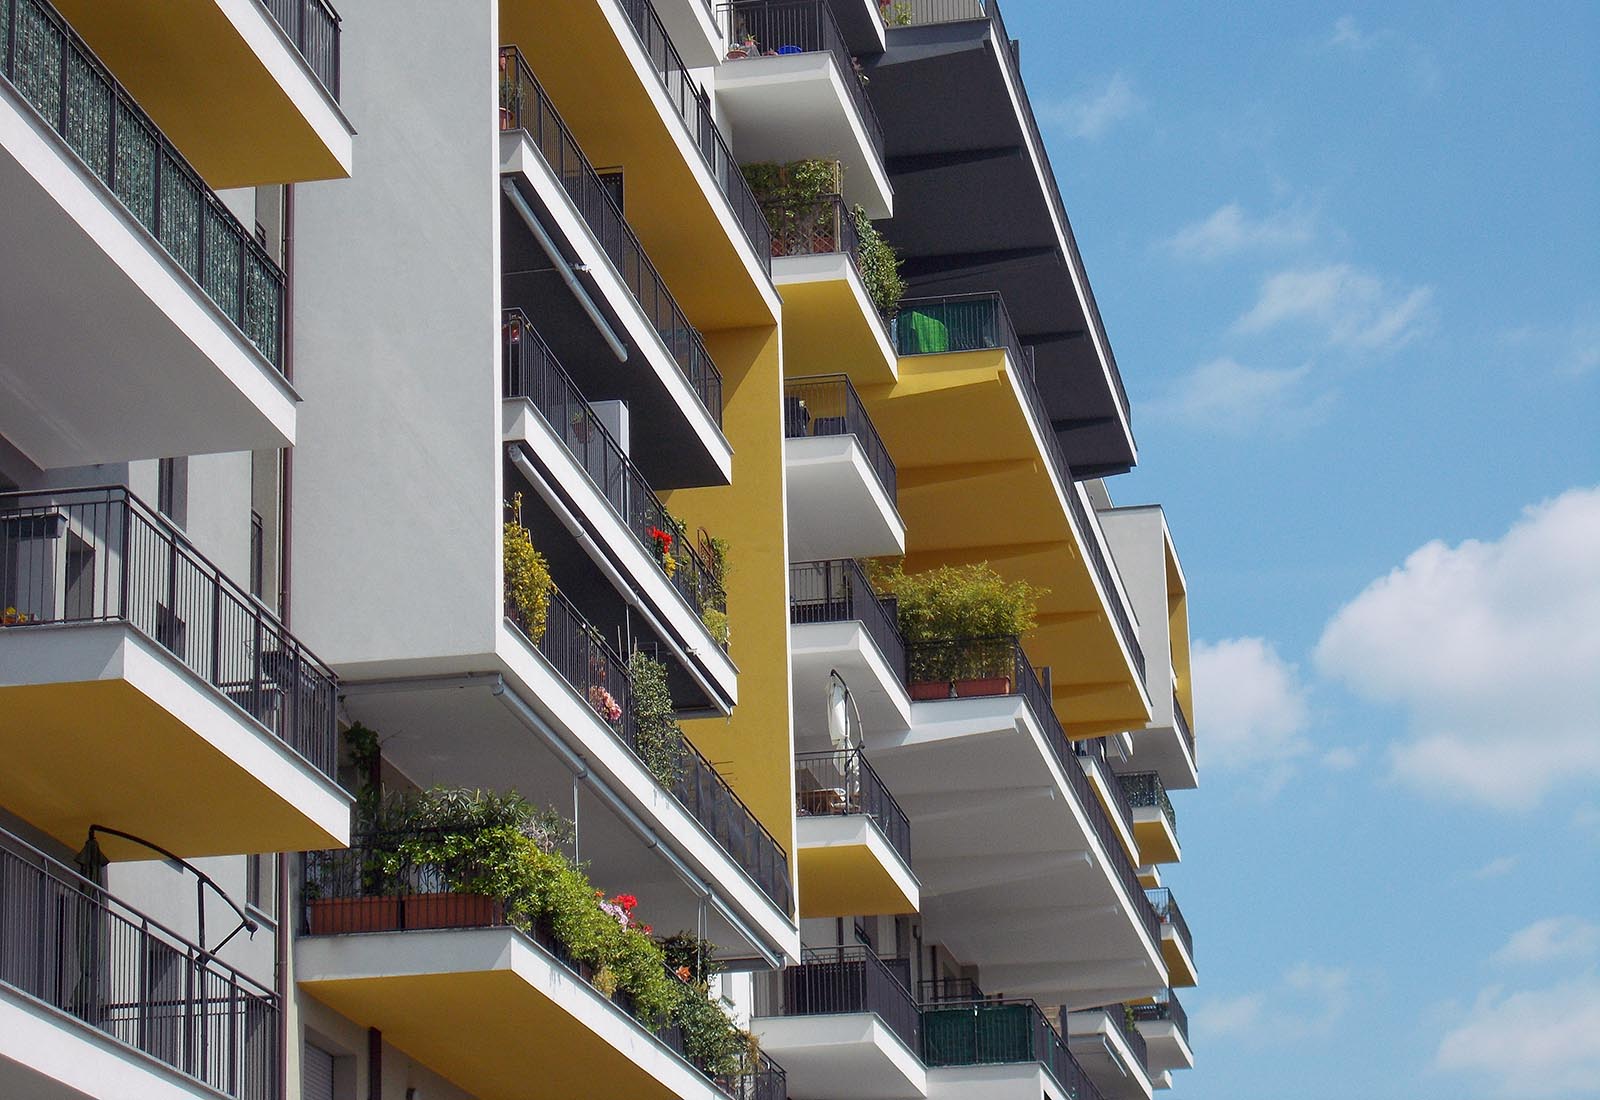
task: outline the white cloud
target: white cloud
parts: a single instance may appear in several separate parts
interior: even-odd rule
[[[1490,860],[1475,870],[1472,877],[1482,880],[1487,880],[1502,877],[1512,872],[1519,865],[1519,857],[1512,855],[1503,855]]]
[[[1502,340],[1513,348],[1516,354],[1533,359],[1538,365],[1547,365],[1558,374],[1579,379],[1600,368],[1600,308],[1576,316],[1570,323],[1544,326],[1526,325],[1509,330],[1502,335]]]
[[[1264,280],[1256,304],[1233,324],[1236,333],[1258,333],[1289,324],[1304,325],[1318,331],[1329,344],[1359,350],[1394,350],[1416,338],[1427,319],[1434,288],[1426,286],[1406,290],[1391,286],[1375,275],[1348,264],[1333,264],[1314,268],[1300,268],[1277,272]]]
[[[1309,719],[1305,692],[1296,667],[1284,661],[1269,642],[1259,637],[1243,637],[1212,643],[1197,641],[1192,648],[1192,673],[1196,713],[1192,718],[1207,744],[1207,768],[1249,770],[1269,775],[1276,769],[1281,779],[1290,763],[1309,749],[1303,734]]]
[[[1097,90],[1081,92],[1061,102],[1041,104],[1040,113],[1047,122],[1057,126],[1070,136],[1090,140],[1100,138],[1115,124],[1143,110],[1145,104],[1129,79],[1119,71],[1110,76],[1105,85]]]
[[[1250,993],[1232,997],[1211,998],[1201,1002],[1196,1011],[1197,1035],[1204,1035],[1213,1040],[1230,1035],[1248,1036],[1259,1032],[1266,995],[1259,993]]]
[[[1310,213],[1299,209],[1278,210],[1260,217],[1252,217],[1238,203],[1229,203],[1219,208],[1206,218],[1185,226],[1165,242],[1167,248],[1177,256],[1189,259],[1214,259],[1247,250],[1285,248],[1309,243],[1316,233]]]
[[[1336,20],[1333,32],[1329,40],[1330,45],[1354,50],[1360,52],[1371,48],[1375,41],[1375,36],[1362,32],[1353,16],[1345,15]]]
[[[1453,548],[1435,540],[1412,553],[1402,566],[1374,582],[1330,619],[1314,652],[1318,669],[1366,698],[1403,707],[1409,714],[1409,737],[1390,751],[1396,775],[1426,792],[1501,809],[1530,809],[1556,786],[1593,784],[1600,775],[1600,542],[1600,487],[1574,490],[1531,509],[1498,541],[1469,540]]]
[[[1203,363],[1172,382],[1165,395],[1147,403],[1148,413],[1158,418],[1177,421],[1231,435],[1256,434],[1264,427],[1286,432],[1318,421],[1329,409],[1334,398],[1329,393],[1313,393],[1308,385],[1312,369],[1309,364],[1288,368],[1261,368],[1247,366],[1230,357],[1222,357]]]
[[[1323,767],[1333,771],[1347,771],[1353,769],[1360,761],[1361,754],[1355,749],[1347,746],[1337,746],[1323,754],[1321,761]]]
[[[1496,1084],[1500,1096],[1522,1100],[1592,1096],[1600,1073],[1600,978],[1590,974],[1546,988],[1507,993],[1498,987],[1483,991],[1460,1023],[1444,1035],[1436,1051],[1435,1066],[1442,1071],[1471,1075],[1475,1085]]]
[[[1494,961],[1502,965],[1538,964],[1565,959],[1588,959],[1600,952],[1600,926],[1577,916],[1562,916],[1539,920],[1513,934],[1508,941],[1494,956]]]
[[[1345,1014],[1351,1001],[1351,972],[1346,968],[1325,966],[1302,961],[1286,970],[1271,989],[1203,1000],[1195,1009],[1195,1033],[1203,1042],[1233,1035],[1249,1045],[1263,1045],[1274,1040],[1306,1038],[1328,1034]]]

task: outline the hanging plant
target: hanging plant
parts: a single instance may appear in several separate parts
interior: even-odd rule
[[[668,687],[666,665],[640,650],[635,650],[629,658],[634,722],[635,747],[646,767],[663,787],[672,790],[681,778],[683,767],[683,736]]]
[[[546,627],[550,600],[554,585],[546,560],[533,545],[529,532],[520,523],[522,497],[518,492],[506,506],[512,517],[503,524],[504,589],[506,601],[516,612],[529,638],[536,644],[542,640]]]
[[[895,251],[875,228],[862,207],[857,204],[852,211],[859,241],[858,264],[862,278],[869,296],[880,313],[887,316],[895,312],[906,291],[906,285],[899,271],[900,260]]]

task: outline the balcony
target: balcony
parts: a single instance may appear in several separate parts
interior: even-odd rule
[[[502,0],[498,5],[501,40],[520,43],[531,66],[593,163],[619,168],[619,204],[689,315],[705,330],[771,326],[777,319],[778,299],[772,284],[767,227],[717,120],[697,71],[716,64],[721,34],[703,0],[604,0],[576,5],[553,5],[540,0]]]
[[[1192,938],[1189,928],[1169,888],[1163,888],[1145,890],[1150,903],[1160,922],[1162,950],[1170,976],[1169,987],[1193,987],[1198,983]]]
[[[296,394],[282,376],[284,274],[62,17],[41,0],[0,0],[0,40],[12,43],[0,55],[0,187],[8,197],[0,216],[0,253],[36,257],[62,278],[41,279],[38,264],[10,264],[0,274],[0,327],[8,334],[0,396],[0,431],[37,465],[44,468],[186,454],[284,446],[293,442]]]
[[[1119,780],[1133,813],[1133,822],[1142,864],[1174,863],[1181,861],[1181,849],[1178,842],[1175,810],[1158,773],[1134,773],[1119,775]]]
[[[1120,1003],[1101,1007],[1067,1013],[1068,1044],[1079,1064],[1106,1100],[1151,1100],[1154,1088],[1153,1075],[1149,1067],[1147,1045],[1130,1008]]]
[[[905,529],[897,511],[897,478],[895,465],[850,380],[843,374],[790,379],[784,385],[784,452],[790,552],[793,559],[812,560],[850,556],[899,555],[905,550]]]
[[[664,433],[647,475],[661,487],[728,483],[732,452],[722,432],[722,380],[698,330],[692,326],[616,202],[515,46],[500,51],[502,190],[504,194],[502,260],[507,302],[538,302],[547,340],[569,361],[586,363],[585,385],[592,400],[628,399],[633,416]],[[653,367],[655,385],[642,385],[634,354]]]
[[[269,1096],[276,1087],[278,1067],[277,999],[273,992],[223,963],[211,953],[131,907],[94,882],[9,833],[0,833],[0,1066],[0,1093],[30,1100],[110,1100],[214,1100],[219,1095],[246,1100]]]
[[[917,836],[925,938],[943,943],[959,958],[981,958],[989,982],[1057,1005],[1075,999],[1111,1000],[1135,994],[1163,981],[1158,922],[1140,887],[1134,866],[1050,703],[1050,671],[1036,672],[1016,638],[913,643],[908,652],[908,678],[914,703],[910,730],[873,734],[873,764],[907,813]]]
[[[844,200],[863,207],[871,218],[889,217],[893,211],[893,191],[883,164],[884,134],[859,72],[827,0],[739,0],[719,5],[718,13],[726,32],[727,59],[716,72],[716,99],[730,119],[740,162],[789,162],[823,154],[840,160],[844,167]]]
[[[1189,1043],[1186,1011],[1174,992],[1164,988],[1152,1000],[1128,1005],[1139,1031],[1147,1045],[1148,1058],[1147,1065],[1152,1073],[1158,1075],[1178,1069],[1194,1068],[1194,1057]]]
[[[737,698],[737,671],[706,622],[726,613],[726,598],[709,565],[688,538],[678,533],[664,553],[650,532],[677,532],[675,520],[523,312],[509,309],[502,320],[503,438],[514,448],[513,463],[523,465],[531,487],[559,516],[571,506],[588,537],[568,556],[591,559],[586,566],[620,578],[649,603],[664,646],[679,662],[684,678],[692,683],[699,705],[726,714]]]
[[[783,1071],[764,1056],[743,1075],[723,1077],[706,1072],[686,1053],[681,1032],[646,1019],[624,994],[602,994],[592,971],[572,957],[550,927],[507,915],[497,899],[452,891],[447,869],[394,857],[403,835],[359,836],[350,850],[307,853],[303,936],[296,941],[296,976],[300,988],[359,1025],[382,1028],[385,1038],[465,1090],[485,1100],[525,1096],[529,1080],[551,1095],[584,1096],[599,1080],[618,1095],[682,1097],[691,1100],[783,1100]],[[372,868],[381,864],[394,871],[375,889]]]
[[[883,117],[918,122],[889,129],[886,162],[903,212],[891,225],[890,239],[906,260],[905,272],[914,290],[952,292],[1000,291],[1011,308],[1025,343],[1036,346],[1041,399],[1069,460],[1086,477],[1124,472],[1138,460],[1127,396],[1021,74],[1020,51],[1004,25],[997,0],[911,0],[912,23],[888,28],[888,52],[872,67],[869,93]]]
[[[118,78],[212,186],[226,188],[348,177],[352,166],[353,128],[339,107],[340,19],[324,0],[265,0],[247,5],[210,0],[175,6],[154,1],[108,4],[92,0],[55,0],[56,6],[88,47]],[[20,9],[42,7],[41,0],[14,0]]]
[[[927,1075],[921,1061],[920,1012],[906,985],[907,959],[883,960],[865,946],[806,949],[800,965],[755,976],[752,1027],[762,1046],[787,1068],[789,1093],[793,1100],[815,1100],[844,1096],[866,1100],[893,1100],[926,1095]]]
[[[887,325],[869,291],[860,267],[860,240],[855,213],[839,194],[808,204],[767,203],[762,207],[772,231],[773,275],[784,301],[783,328],[786,361],[803,364],[825,364],[863,384],[893,382],[898,368]]]
[[[1136,835],[1134,810],[1125,790],[1111,766],[1108,737],[1079,740],[1073,743],[1074,750],[1116,831],[1129,858],[1137,865],[1149,862],[1143,858]]]
[[[897,914],[917,911],[920,891],[911,867],[909,820],[859,748],[796,753],[797,855],[802,918],[841,917],[857,914]]]
[[[853,558],[828,561],[796,562],[790,566],[790,642],[793,716],[797,746],[818,748],[830,743],[824,693],[831,673],[837,672],[847,685],[865,727],[875,730],[908,729],[912,710],[905,684],[905,649],[892,606],[877,595],[861,566]]]
[[[1057,1031],[1034,1000],[990,999],[970,1002],[941,1002],[925,1005],[922,1012],[922,1059],[928,1068],[929,1100],[956,1100],[974,1095],[1070,1097],[1074,1100],[1101,1100],[1101,1094],[1085,1073]]]
[[[0,495],[0,608],[15,609],[0,626],[0,741],[9,766],[0,770],[0,804],[74,850],[81,846],[91,824],[101,823],[144,836],[183,856],[230,854],[342,843],[348,835],[349,798],[335,782],[337,684],[331,672],[298,642],[267,609],[193,549],[179,532],[123,488]],[[148,858],[144,851],[107,842],[111,858]]]
[[[892,449],[901,473],[900,511],[907,527],[907,569],[918,570],[952,562],[987,560],[1003,575],[1049,590],[1039,606],[1039,627],[1031,646],[1040,658],[1061,670],[1058,702],[1068,706],[1074,738],[1143,727],[1151,716],[1138,631],[1095,514],[1064,455],[1035,387],[1031,353],[1021,344],[1002,299],[993,293],[904,300],[892,327],[900,361],[899,381],[862,390],[875,424]]]

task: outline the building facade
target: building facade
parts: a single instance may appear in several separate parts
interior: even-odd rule
[[[1197,786],[1185,577],[1160,508],[1114,506],[1109,483],[1137,462],[1128,401],[996,0],[342,0],[194,0],[189,4],[0,0],[0,863],[0,1096],[353,1100],[651,1096],[741,1100],[1149,1097],[1194,1063],[1176,990],[1196,984],[1193,943],[1165,874],[1182,856],[1171,792]],[[935,627],[916,608],[959,604],[941,578],[964,578],[982,607]],[[1013,627],[988,617],[999,591],[1025,594]]]

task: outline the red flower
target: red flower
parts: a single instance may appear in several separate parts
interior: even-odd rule
[[[678,967],[675,972],[678,977],[684,981],[688,981],[691,975],[690,968],[686,965]]]
[[[646,924],[644,924],[639,926],[642,933],[647,936],[653,934],[653,926]]]
[[[619,894],[612,899],[613,903],[619,906],[627,913],[631,913],[637,905],[637,899],[634,895],[628,894]]]

